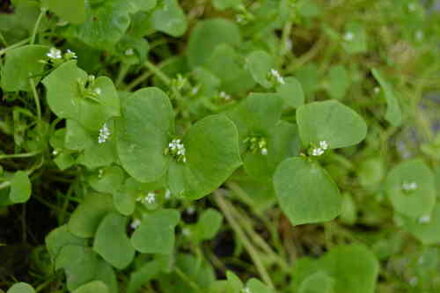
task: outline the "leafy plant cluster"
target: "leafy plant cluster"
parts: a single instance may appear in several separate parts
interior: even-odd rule
[[[1,78],[0,133],[0,288],[12,292],[209,292],[213,293],[320,292],[439,292],[440,278],[436,273],[440,267],[440,186],[440,138],[438,131],[440,21],[434,3],[409,0],[312,0],[68,0],[13,0],[0,5]]]

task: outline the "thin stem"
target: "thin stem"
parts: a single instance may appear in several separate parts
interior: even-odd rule
[[[9,46],[9,47],[4,48],[1,50],[0,51],[0,56],[1,56],[7,52],[8,51],[21,46],[29,42],[29,38],[27,38],[25,39],[20,41],[14,44]]]
[[[117,78],[115,82],[115,86],[118,88],[124,80],[124,79],[128,72],[130,67],[130,65],[129,65],[125,63],[121,64],[119,72]]]
[[[6,154],[0,155],[0,160],[4,159],[19,158],[27,158],[35,156],[41,153],[41,151],[36,151],[32,152],[25,153],[13,154]]]
[[[37,19],[33,29],[32,35],[30,40],[30,44],[34,44],[35,42],[36,35],[42,19],[45,14],[46,14],[46,10],[45,9],[41,9],[40,13]]]
[[[127,85],[125,89],[126,91],[130,91],[132,90],[140,84],[149,78],[152,74],[152,72],[150,71],[146,71],[148,72],[145,72],[141,75],[135,79],[129,84]]]
[[[201,288],[185,274],[180,268],[176,267],[174,270],[179,276],[182,280],[183,280],[191,287],[197,292],[202,292]]]
[[[233,216],[231,212],[227,202],[223,199],[223,195],[218,190],[214,192],[214,199],[219,207],[222,211],[225,217],[237,236],[240,240],[254,263],[258,272],[263,280],[269,287],[274,288],[274,286],[270,277],[263,264],[258,252],[249,240],[244,232]]]
[[[149,61],[145,61],[144,65],[150,70],[160,79],[167,85],[170,85],[171,81],[171,79],[158,67]]]
[[[42,119],[41,108],[40,100],[37,92],[36,89],[34,80],[31,77],[29,80],[33,96],[36,107],[38,121],[37,122],[37,127],[39,131],[40,136],[41,134],[41,123]]]

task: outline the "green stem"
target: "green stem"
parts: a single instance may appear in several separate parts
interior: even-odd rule
[[[171,79],[158,67],[149,61],[145,61],[144,65],[152,72],[167,85],[170,85],[171,81]]]
[[[45,9],[41,9],[41,11],[37,19],[33,29],[32,35],[30,40],[30,44],[34,44],[38,29],[40,25],[41,21],[43,17],[46,13],[46,11]]]
[[[197,292],[202,292],[201,288],[185,274],[180,268],[176,267],[174,270],[179,276],[182,280],[183,280],[192,288]]]
[[[222,211],[231,227],[234,231],[237,236],[242,243],[255,265],[258,272],[263,280],[269,287],[274,288],[272,281],[268,273],[263,264],[258,252],[249,240],[244,232],[233,216],[227,202],[223,199],[223,194],[218,190],[214,192],[214,199],[219,207]]]
[[[8,51],[14,49],[23,45],[29,42],[29,38],[27,38],[25,39],[20,41],[14,44],[0,50],[0,56],[1,56],[7,52]]]
[[[27,158],[35,156],[41,153],[41,151],[36,151],[32,152],[25,153],[13,154],[6,154],[0,155],[0,160],[4,159],[19,158]]]
[[[124,63],[122,64],[121,64],[117,79],[116,78],[115,85],[118,89],[119,87],[123,81],[129,70],[130,66],[130,65]]]

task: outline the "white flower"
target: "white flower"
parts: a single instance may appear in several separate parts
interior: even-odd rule
[[[231,96],[225,92],[223,91],[221,91],[219,95],[219,97],[225,100],[225,101],[229,101],[231,98]]]
[[[200,88],[199,86],[196,86],[191,89],[191,94],[194,95],[195,95],[199,92]]]
[[[415,182],[403,182],[401,188],[405,191],[413,191],[417,189],[418,187],[417,183]]]
[[[425,224],[430,222],[431,220],[431,219],[430,215],[423,215],[425,216],[421,216],[418,220],[419,223],[421,224]]]
[[[192,207],[188,207],[186,210],[186,212],[190,215],[194,214],[195,210],[194,207],[190,206]]]
[[[134,52],[132,48],[130,48],[128,49],[123,53],[127,56],[130,56],[134,54]]]
[[[140,226],[141,222],[139,219],[134,219],[130,225],[130,226],[132,229],[136,229]]]
[[[164,197],[167,201],[168,200],[171,198],[171,193],[169,189],[166,189]]]
[[[52,151],[52,155],[54,155],[54,156],[58,155],[59,151],[55,149]]]
[[[167,152],[171,154],[173,156],[178,160],[181,160],[182,162],[186,162],[186,149],[184,145],[181,140],[182,139],[174,139],[168,144],[168,148]]]
[[[262,156],[263,154],[265,157],[268,153],[268,149],[264,147],[265,148],[262,148],[260,152]]]
[[[242,293],[251,293],[250,289],[247,287],[246,287],[242,289]]]
[[[270,73],[275,79],[279,84],[283,84],[285,83],[284,79],[276,69],[272,69],[271,68]]]
[[[56,48],[52,47],[48,53],[47,52],[46,56],[52,59],[61,59],[62,57],[62,55],[61,50],[60,50]]]
[[[107,141],[111,134],[111,133],[106,123],[105,122],[100,130],[99,129],[98,143],[101,144]]]
[[[96,95],[101,95],[102,92],[101,88],[96,88],[95,87],[94,92]]]
[[[344,40],[348,42],[352,41],[353,40],[355,35],[351,32],[346,32],[343,37]]]
[[[153,192],[149,192],[145,198],[144,199],[145,202],[149,204],[154,204],[156,200],[156,194]]]
[[[327,142],[325,141],[320,141],[319,143],[319,147],[316,147],[312,149],[311,155],[314,156],[321,156],[328,148],[329,147]]]
[[[378,94],[380,92],[380,88],[376,86],[377,87],[373,87],[375,88],[373,89],[375,94]]]
[[[67,49],[66,54],[65,54],[68,59],[77,59],[77,57],[76,53],[72,51],[69,49]]]

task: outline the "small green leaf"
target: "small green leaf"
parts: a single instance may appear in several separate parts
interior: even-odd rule
[[[81,286],[74,290],[73,293],[107,293],[110,291],[109,290],[106,284],[101,281],[92,281]]]
[[[346,51],[351,54],[355,54],[364,52],[368,50],[367,35],[364,26],[361,24],[356,22],[346,23],[344,35],[342,36],[343,40],[343,46]]]
[[[220,44],[229,44],[233,46],[239,46],[241,42],[241,37],[239,28],[235,23],[223,18],[216,18],[197,22],[189,38],[187,51],[189,64],[193,68],[204,64],[210,57],[216,47]]]
[[[203,212],[200,216],[198,221],[194,228],[195,233],[198,241],[210,240],[216,235],[221,226],[223,218],[221,214],[217,211],[213,209],[209,208]]]
[[[87,20],[83,23],[79,25],[71,25],[68,30],[68,35],[81,41],[90,46],[98,49],[107,50],[113,47],[123,36],[130,24],[129,9],[130,7],[124,1],[114,0],[102,1],[99,5],[94,5],[93,8],[88,10],[87,16]]]
[[[252,51],[247,57],[246,60],[246,65],[250,73],[255,81],[262,86],[266,88],[271,88],[272,84],[268,78],[270,71],[273,67],[273,63],[272,56],[266,52],[262,50]]]
[[[135,249],[143,253],[162,254],[170,254],[174,247],[174,243],[175,239],[174,232],[175,227],[179,221],[180,217],[179,213],[175,210],[168,209],[164,209],[153,212],[153,213],[144,215],[140,225],[133,234],[131,238],[131,243]]]
[[[380,71],[376,69],[372,69],[372,73],[375,78],[379,83],[384,93],[384,97],[386,101],[387,105],[387,111],[386,109],[385,119],[393,126],[400,126],[402,122],[402,115],[399,103],[397,98],[394,93],[392,86],[386,81]]]
[[[436,192],[435,188],[434,175],[430,168],[420,159],[413,159],[401,163],[394,167],[389,173],[385,183],[385,187],[387,194],[390,198],[392,204],[395,211],[404,215],[414,220],[417,220],[422,217],[430,216],[434,207],[436,199]]]
[[[346,193],[344,193],[342,202],[340,220],[344,223],[349,225],[353,225],[356,221],[357,215],[356,206],[355,202],[350,194]]]
[[[186,149],[186,163],[178,163],[173,160],[168,172],[167,178],[169,187],[172,193],[179,194],[189,199],[198,199],[208,194],[220,186],[241,164],[238,142],[238,134],[235,125],[225,115],[211,115],[200,120],[190,128],[182,141]]]
[[[66,124],[65,143],[64,145],[67,149],[80,151],[88,148],[94,144],[94,140],[91,135],[87,130],[82,127],[80,123],[74,120],[70,119],[66,119]]]
[[[110,166],[110,167],[99,169],[98,172],[89,178],[89,182],[92,187],[98,192],[114,194],[114,193],[118,192],[121,187],[124,180],[124,171],[120,167],[116,166]]]
[[[292,77],[286,77],[283,84],[278,85],[277,90],[278,95],[282,97],[284,101],[285,106],[289,107],[296,108],[304,104],[305,96],[302,87],[300,83],[296,78]]]
[[[9,198],[13,203],[23,203],[27,201],[30,197],[31,195],[31,183],[27,174],[27,172],[23,171],[17,171],[12,177],[11,181],[11,185],[10,189]]]
[[[126,226],[127,218],[115,213],[109,213],[104,218],[99,225],[96,232],[93,245],[93,249],[106,261],[118,269],[123,269],[129,265],[133,259],[135,254],[135,251],[131,244],[129,239],[126,234]]]
[[[152,23],[153,27],[157,30],[168,34],[174,37],[180,36],[184,34],[187,28],[187,23],[186,16],[184,12],[180,6],[177,0],[163,0],[163,3],[156,8],[153,12],[151,18]]]
[[[274,185],[276,194],[281,208],[290,220],[292,224],[296,225],[308,223],[313,223],[329,221],[335,218],[341,212],[341,203],[342,199],[337,186],[325,170],[316,163],[304,158],[290,158],[283,161],[278,167],[274,175]]]
[[[346,69],[341,64],[336,66],[332,66],[329,71],[328,86],[327,90],[331,98],[340,100],[345,96],[349,87],[351,82],[350,77]]]
[[[360,162],[359,166],[357,171],[360,183],[364,187],[369,187],[374,186],[380,183],[384,177],[384,172],[385,172],[383,164],[383,160],[379,157],[373,157],[371,158],[367,158]]]
[[[123,108],[123,118],[118,123],[118,130],[117,147],[120,160],[123,167],[129,174],[139,181],[144,182],[149,182],[154,181],[163,176],[167,169],[169,158],[164,155],[165,149],[174,131],[174,122],[172,106],[168,97],[164,92],[157,88],[144,88],[136,92],[124,99]]]
[[[246,289],[247,287],[249,291],[253,293],[273,293],[273,291],[263,283],[260,281],[254,278],[251,278],[246,284]]]
[[[109,195],[98,194],[88,194],[85,198],[72,214],[68,223],[68,230],[76,236],[84,238],[93,237],[101,221],[106,215],[107,213],[111,212],[113,208],[112,199]]]
[[[298,108],[297,113],[297,121],[299,129],[299,133],[304,146],[318,146],[321,141],[325,141],[330,149],[341,148],[357,144],[365,138],[367,131],[367,126],[362,117],[353,110],[337,101],[333,101],[315,102],[304,105]]]
[[[5,91],[30,91],[30,78],[34,78],[35,84],[39,81],[44,70],[45,65],[43,61],[48,59],[46,55],[49,51],[48,47],[39,45],[27,45],[8,51],[5,56],[5,62],[1,69],[1,88]]]
[[[43,0],[42,4],[59,16],[62,19],[73,24],[79,24],[83,23],[86,19],[86,0],[71,0],[67,1],[51,0]]]
[[[412,234],[424,244],[427,245],[435,245],[440,243],[440,204],[436,203],[432,212],[430,216],[422,220],[418,219],[416,220],[405,217],[397,215],[396,216],[397,221],[402,223],[403,227],[402,228]]]
[[[23,282],[18,282],[20,283],[15,283],[14,285],[10,287],[6,293],[34,293],[35,291],[33,287],[28,284]]]
[[[85,246],[87,243],[86,239],[79,238],[72,234],[68,230],[67,225],[63,225],[53,230],[46,236],[45,241],[47,249],[49,253],[53,260],[55,260],[63,247],[67,245],[72,245]]]

